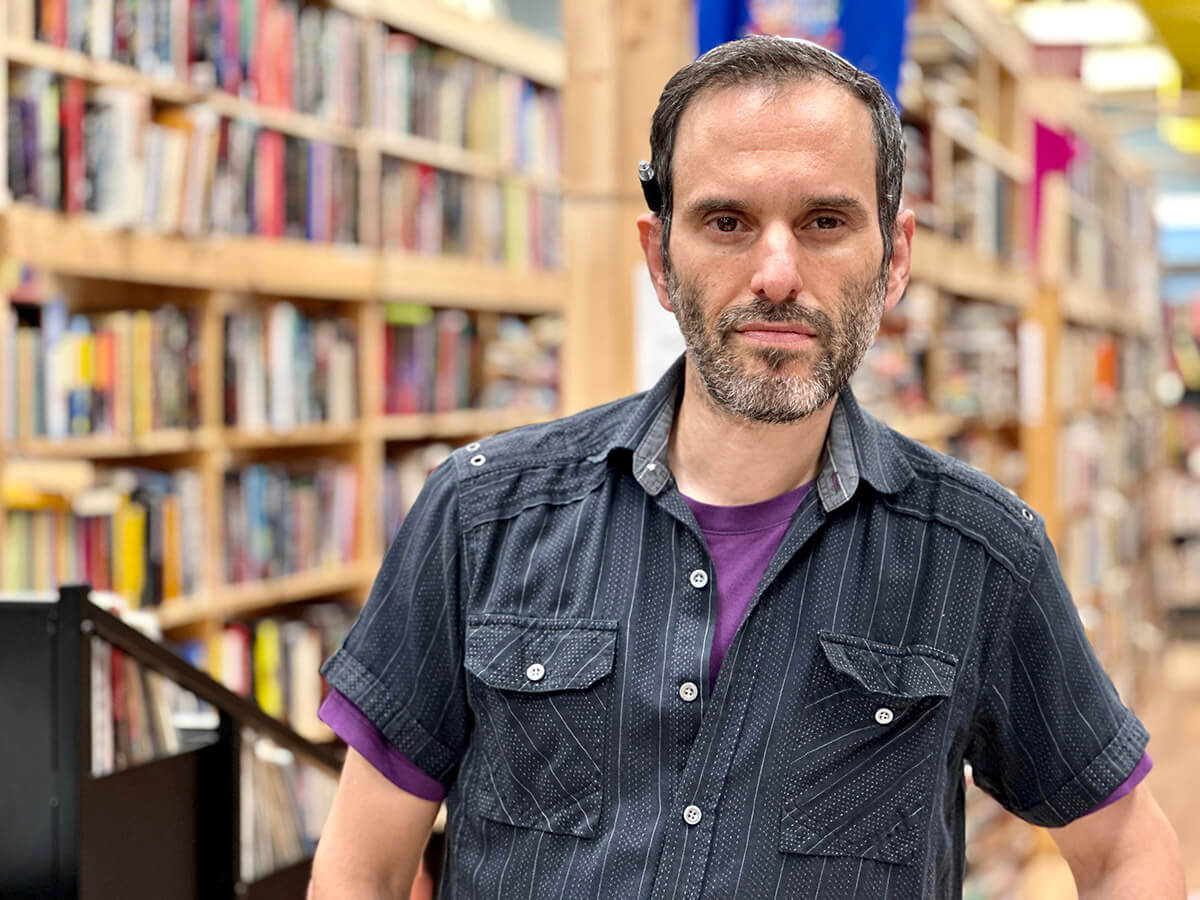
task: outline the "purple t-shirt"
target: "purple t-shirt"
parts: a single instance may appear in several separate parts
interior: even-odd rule
[[[722,663],[762,575],[786,533],[790,520],[810,489],[811,482],[772,499],[743,506],[712,506],[684,496],[707,542],[717,584],[717,612],[710,657],[710,691],[715,683]],[[319,710],[319,716],[343,740],[357,751],[394,784],[413,795],[431,801],[442,801],[449,789],[425,773],[398,751],[365,715],[340,693],[332,690]],[[1153,762],[1146,753],[1128,777],[1096,810],[1101,809],[1127,795],[1149,772]]]

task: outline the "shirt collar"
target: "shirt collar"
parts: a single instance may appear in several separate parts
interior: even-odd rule
[[[825,510],[830,512],[849,501],[863,479],[880,493],[891,494],[903,488],[913,476],[913,470],[896,445],[889,429],[860,407],[848,385],[839,395],[829,425],[816,487]],[[632,473],[647,492],[657,496],[671,479],[667,461],[667,447],[683,377],[685,356],[681,355],[653,387],[638,400],[625,428],[617,430],[607,450],[623,449],[632,453]]]

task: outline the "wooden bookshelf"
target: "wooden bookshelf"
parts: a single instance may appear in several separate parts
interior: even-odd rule
[[[408,161],[526,194],[558,196],[560,175],[537,167],[562,155],[553,147],[513,161],[412,134],[384,132],[377,126],[371,104],[376,96],[368,33],[382,24],[534,83],[538,94],[563,87],[566,66],[564,48],[514,23],[474,19],[436,3],[335,0],[329,6],[354,16],[361,77],[358,126],[337,125],[320,115],[306,114],[186,80],[185,76],[155,77],[141,69],[12,33],[0,34],[0,101],[7,105],[9,74],[39,70],[97,88],[119,88],[149,99],[156,114],[171,108],[204,108],[215,120],[252,125],[284,137],[350,151],[355,163],[356,244],[209,232],[189,238],[178,231],[117,226],[100,214],[58,212],[9,198],[6,121],[0,121],[0,379],[7,380],[11,278],[17,262],[38,270],[39,288],[19,304],[48,310],[50,297],[62,297],[67,314],[182,306],[192,318],[198,369],[193,426],[136,435],[89,434],[67,439],[7,439],[9,384],[0,385],[0,474],[8,465],[17,477],[54,463],[192,473],[199,484],[199,581],[184,597],[165,597],[154,613],[168,637],[219,638],[226,623],[286,612],[288,605],[324,599],[363,602],[385,551],[379,505],[389,456],[423,443],[471,440],[551,416],[537,409],[464,410],[399,416],[384,416],[385,321],[391,303],[468,311],[483,341],[494,339],[501,316],[563,316],[568,286],[565,272],[513,260],[544,258],[533,244],[532,204],[512,224],[505,210],[498,228],[524,228],[487,251],[421,253],[382,246],[384,159]],[[254,309],[265,315],[278,302],[289,302],[305,316],[335,318],[354,334],[354,409],[349,419],[256,429],[226,425],[225,367],[227,318]],[[227,585],[225,514],[230,476],[258,463],[276,464],[301,478],[315,460],[351,467],[357,479],[353,558],[268,579]],[[0,546],[4,546],[7,515],[0,509]]]

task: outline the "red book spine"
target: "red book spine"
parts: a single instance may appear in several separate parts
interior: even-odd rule
[[[85,167],[83,121],[86,98],[86,86],[81,80],[70,78],[65,80],[63,99],[60,108],[60,121],[63,137],[62,165],[63,169],[63,210],[68,213],[83,212],[85,205]]]

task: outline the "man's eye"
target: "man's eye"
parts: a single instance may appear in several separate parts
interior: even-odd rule
[[[819,216],[812,222],[818,230],[829,230],[839,227],[841,223],[837,217],[831,216]]]
[[[738,221],[735,217],[729,216],[719,216],[713,220],[717,230],[727,233],[735,231],[738,225]]]

